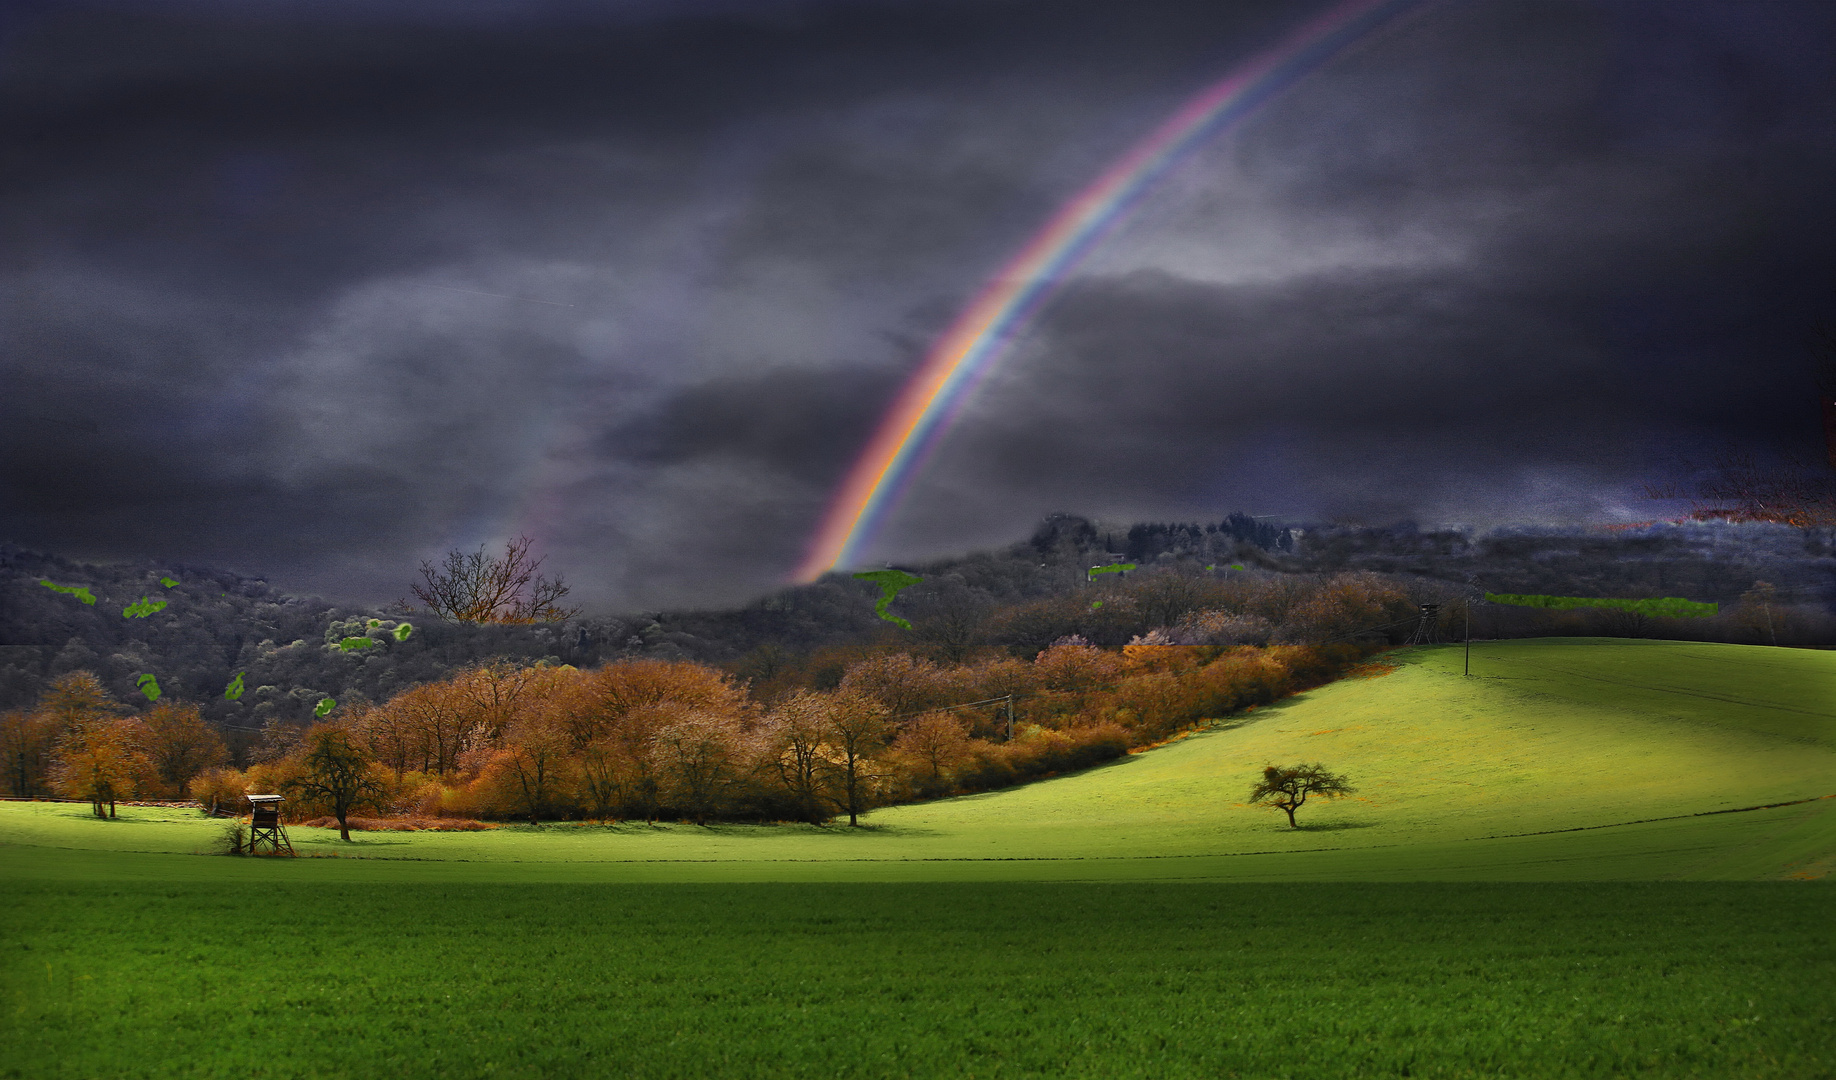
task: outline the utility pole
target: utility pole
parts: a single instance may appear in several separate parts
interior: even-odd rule
[[[1471,606],[1472,602],[1469,596],[1465,605],[1465,662],[1463,676],[1470,677],[1471,614]]]
[[[1013,696],[1011,692],[1005,696],[1004,704],[1006,720],[1006,741],[1012,742],[1014,725]]]

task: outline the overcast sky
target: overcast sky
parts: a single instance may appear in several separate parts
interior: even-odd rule
[[[0,539],[87,560],[163,558],[266,575],[280,588],[378,604],[405,594],[421,560],[528,533],[590,611],[737,604],[786,580],[839,481],[900,385],[959,309],[1068,199],[1191,96],[1325,7],[1317,2],[950,0],[140,2],[8,4],[0,30]],[[1625,521],[1653,516],[1639,485],[1728,444],[1820,449],[1805,338],[1836,306],[1836,5],[1813,3],[1574,2],[1428,4],[1303,80],[1190,158],[1079,266],[970,403],[867,553],[875,565],[1013,542],[1055,509],[1115,520],[1213,520],[1231,511],[1372,522]]]

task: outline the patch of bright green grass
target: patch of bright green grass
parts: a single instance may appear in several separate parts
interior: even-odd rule
[[[872,827],[567,825],[465,834],[363,834],[350,846],[321,830],[294,829],[301,852],[358,857],[253,860],[195,856],[222,827],[186,811],[135,807],[104,823],[79,804],[0,805],[0,1077],[622,1076],[1579,1077],[1626,1075],[1780,1077],[1836,1076],[1836,895],[1830,882],[1705,880],[1828,876],[1836,866],[1836,799],[1832,799],[1831,653],[1613,640],[1489,643],[1474,649],[1476,679],[1460,678],[1458,649],[1415,650],[1392,675],[1336,684],[1127,761],[1011,791],[875,812]],[[1360,783],[1362,800],[1303,809],[1304,830],[1238,801],[1263,761],[1322,760]]]
[[[1544,639],[1476,644],[1471,678],[1461,676],[1462,649],[1443,647],[1392,653],[1397,669],[1378,678],[1345,680],[1224,722],[1218,728],[1102,767],[1014,789],[874,812],[866,829],[788,825],[561,825],[470,833],[361,833],[344,845],[332,830],[292,829],[301,853],[469,863],[608,864],[600,879],[663,876],[730,879],[1045,878],[1626,879],[1821,876],[1836,868],[1836,800],[1736,815],[1718,812],[1836,795],[1836,652],[1623,639]],[[0,867],[25,857],[24,847],[185,853],[205,848],[220,827],[188,811],[131,807],[115,822],[97,822],[81,805],[0,805]],[[1294,831],[1279,812],[1242,803],[1264,763],[1318,761],[1353,778],[1357,798],[1306,806]]]
[[[1333,829],[1319,835],[1317,848],[1222,855],[923,859],[851,857],[850,845],[882,843],[886,837],[837,830],[804,834],[814,844],[833,844],[831,858],[663,858],[611,861],[598,846],[637,826],[516,828],[482,859],[478,848],[441,845],[477,834],[361,834],[348,846],[330,837],[300,848],[309,856],[297,859],[207,857],[155,851],[123,851],[0,844],[0,877],[50,881],[503,882],[1126,881],[1586,881],[1821,879],[1836,871],[1836,798],[1769,809],[1538,834],[1390,845],[1336,847]],[[731,841],[735,832],[753,831],[748,843],[776,845],[768,827],[730,826],[698,838],[693,825],[658,826],[655,841],[677,836],[685,847]],[[426,846],[402,849],[426,837]]]
[[[630,886],[10,883],[0,884],[0,1077],[43,1079],[108,1077],[847,1077],[851,1076],[1360,1077],[1829,1076],[1835,1071],[1836,973],[1831,886],[1821,883],[1684,883],[1628,885],[1101,885],[999,884]]]

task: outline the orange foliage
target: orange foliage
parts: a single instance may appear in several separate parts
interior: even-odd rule
[[[1123,657],[1099,649],[1078,636],[1058,641],[1037,656],[1034,665],[1040,684],[1047,689],[1063,692],[1079,692],[1112,682],[1127,666]]]
[[[228,751],[217,731],[206,722],[195,704],[161,701],[144,716],[144,749],[151,767],[153,786],[164,798],[189,798],[192,779],[206,769],[221,766],[229,761]]]
[[[366,751],[379,761],[377,803],[424,822],[446,818],[613,819],[631,816],[705,821],[731,816],[823,822],[838,812],[852,816],[886,800],[981,790],[1094,764],[1191,729],[1194,724],[1273,701],[1342,672],[1367,654],[1367,646],[1228,646],[1232,634],[1268,624],[1219,609],[1201,611],[1172,631],[1153,631],[1110,653],[1074,636],[1055,641],[1032,661],[991,657],[949,666],[897,652],[836,651],[835,691],[796,690],[766,711],[728,674],[695,663],[652,659],[616,662],[591,670],[488,664],[468,669],[447,682],[415,687],[352,721]],[[1296,587],[1282,601],[1318,620],[1361,616],[1394,598],[1373,590],[1356,574]],[[254,766],[245,774],[211,773],[199,778],[199,792],[278,791],[296,766],[282,760]],[[1012,694],[1016,722],[1013,740],[1005,742],[1007,696]],[[1206,642],[1179,643],[1188,629],[1217,634]],[[926,710],[992,699],[975,708],[946,712]],[[315,807],[299,804],[289,817],[315,817]]]
[[[691,662],[642,659],[610,663],[580,674],[556,700],[576,749],[614,735],[647,708],[663,705],[679,706],[740,721],[755,718],[758,709],[729,674]]]
[[[942,673],[931,660],[902,653],[890,653],[859,660],[849,665],[839,684],[839,690],[864,694],[880,702],[895,716],[906,716],[953,700],[949,683],[940,677]]]
[[[216,768],[206,770],[193,779],[190,788],[192,798],[205,808],[215,808],[232,813],[241,811],[243,797],[247,792],[247,782],[242,772],[231,768]]]

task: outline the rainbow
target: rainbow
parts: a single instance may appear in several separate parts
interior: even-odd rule
[[[1351,0],[1334,7],[1195,96],[1061,208],[1035,236],[977,294],[942,335],[902,391],[833,498],[793,579],[806,582],[849,562],[885,516],[928,453],[1022,324],[1043,305],[1071,268],[1123,217],[1140,196],[1201,143],[1252,113],[1255,108],[1420,0]]]

